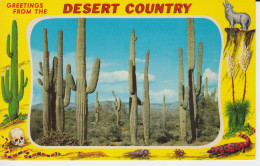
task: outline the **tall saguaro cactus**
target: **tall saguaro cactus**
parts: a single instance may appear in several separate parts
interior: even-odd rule
[[[146,55],[144,71],[144,86],[143,103],[143,119],[144,133],[144,137],[145,145],[147,145],[149,144],[150,132],[150,106],[149,89],[149,79],[148,72],[149,58],[150,50],[148,50]]]
[[[39,77],[38,80],[39,83],[42,87],[42,91],[43,111],[43,129],[44,135],[49,134],[47,133],[51,131],[51,129],[56,130],[56,119],[55,108],[56,96],[55,87],[57,75],[57,64],[58,60],[57,57],[54,57],[53,62],[53,66],[51,71],[49,71],[49,57],[48,44],[47,33],[47,29],[44,29],[43,41],[44,45],[43,52],[43,63],[41,62],[39,63],[40,69],[39,74],[42,75],[42,81]]]
[[[197,97],[199,96],[201,89],[202,69],[202,49],[203,45],[201,41],[199,44],[199,48],[198,67],[197,76],[196,89],[195,86],[194,78],[195,58],[195,35],[194,22],[194,18],[187,18],[187,57],[188,65],[187,63],[188,73],[188,84],[190,89],[189,98],[190,118],[191,123],[192,141],[195,141],[197,138],[197,111]]]
[[[97,85],[99,73],[100,65],[100,59],[96,58],[93,66],[92,73],[90,80],[89,85],[87,85],[86,76],[86,34],[85,29],[86,19],[84,18],[80,18],[78,19],[77,32],[76,57],[76,69],[77,73],[76,90],[76,107],[77,133],[77,137],[80,145],[83,145],[87,137],[87,128],[88,106],[88,96],[86,95],[93,93],[95,90]]]
[[[58,36],[58,58],[57,73],[56,92],[56,107],[55,111],[56,115],[56,131],[61,132],[65,131],[64,130],[65,124],[65,112],[64,108],[68,106],[70,102],[71,89],[74,90],[75,90],[75,83],[72,75],[71,74],[71,66],[68,64],[66,68],[66,80],[63,79],[63,33],[60,29]]]
[[[95,105],[94,112],[95,110],[95,122],[97,126],[99,121],[99,116],[100,104],[98,100],[98,92],[96,92],[96,96]]]
[[[187,122],[187,118],[186,109],[188,105],[189,95],[189,87],[184,88],[184,80],[183,63],[183,52],[182,48],[179,48],[179,84],[178,94],[179,98],[179,109],[180,123],[180,127],[181,139],[184,144],[186,143],[187,139],[186,128]]]
[[[165,99],[165,94],[163,98],[162,112],[162,125],[164,129],[166,126],[166,114],[168,110],[168,105],[166,108]]]
[[[115,99],[115,102],[113,104],[116,116],[117,120],[116,121],[116,125],[119,126],[119,112],[121,109],[121,101],[120,97],[117,101],[117,98],[113,90],[112,93]]]
[[[128,81],[130,97],[129,100],[130,121],[130,129],[131,143],[134,145],[136,145],[137,141],[137,118],[138,112],[137,114],[138,106],[139,105],[143,104],[142,103],[139,98],[138,100],[137,94],[137,90],[136,75],[135,54],[135,43],[137,39],[136,35],[135,37],[135,32],[136,31],[132,30],[130,42],[130,59],[129,64]]]
[[[11,83],[9,83],[9,67],[6,71],[5,76],[2,76],[1,84],[3,100],[7,103],[9,104],[8,110],[10,119],[12,120],[17,118],[18,117],[19,107],[19,103],[22,99],[24,94],[24,89],[27,85],[28,81],[28,76],[24,82],[24,72],[23,68],[21,69],[20,74],[20,89],[18,94],[18,33],[17,24],[16,20],[13,20],[12,25],[12,33],[11,38],[12,36],[11,44],[10,41],[10,34],[8,34],[7,39],[7,55],[11,60],[11,80],[10,78]],[[10,89],[9,90],[9,85],[11,85]]]

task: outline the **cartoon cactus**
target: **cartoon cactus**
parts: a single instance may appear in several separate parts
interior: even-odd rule
[[[195,58],[195,35],[194,22],[194,18],[187,18],[187,57],[188,77],[188,83],[190,91],[189,95],[189,99],[190,117],[191,125],[192,141],[196,141],[197,137],[197,110],[197,99],[200,94],[201,90],[202,72],[202,52],[203,44],[201,41],[199,44],[199,52],[198,61],[197,78],[196,87],[195,85],[194,78]]]
[[[80,18],[78,19],[77,32],[76,57],[76,72],[77,77],[76,86],[76,110],[77,132],[77,137],[80,145],[82,146],[84,143],[87,137],[87,128],[88,106],[88,96],[86,95],[93,93],[95,90],[97,85],[99,73],[100,65],[100,59],[96,58],[94,63],[90,80],[89,84],[87,86],[86,75],[86,34],[85,29],[86,19],[84,18]]]
[[[20,74],[20,89],[18,94],[18,34],[17,23],[15,19],[14,19],[12,23],[12,39],[10,44],[10,34],[8,34],[7,39],[7,54],[8,56],[11,60],[11,80],[10,78],[11,83],[9,83],[9,67],[6,71],[5,76],[2,76],[1,84],[2,90],[3,101],[9,104],[8,109],[9,117],[12,121],[18,117],[19,109],[19,103],[22,99],[24,94],[24,89],[27,85],[28,81],[28,76],[24,82],[24,72],[23,68],[21,69]],[[11,85],[10,89],[9,90],[9,85]]]
[[[180,125],[181,141],[184,143],[186,143],[187,139],[186,128],[187,123],[186,112],[187,112],[186,109],[188,105],[189,94],[189,92],[190,94],[188,85],[185,90],[184,85],[184,80],[183,63],[183,52],[182,48],[179,48],[179,83],[179,88],[178,92],[179,100],[179,111],[180,121]]]
[[[166,108],[165,99],[165,94],[163,98],[162,112],[162,125],[164,129],[166,126],[166,114],[168,110],[168,105]]]
[[[137,90],[136,75],[135,56],[135,42],[137,39],[136,35],[135,37],[135,32],[136,31],[132,30],[130,42],[130,57],[129,64],[128,81],[130,97],[129,98],[129,102],[130,120],[130,129],[131,143],[134,145],[136,145],[137,141],[137,113],[138,105],[142,105],[142,104],[141,100],[137,97]]]
[[[96,125],[98,125],[99,119],[99,118],[100,104],[98,100],[98,92],[96,92],[95,109],[94,107],[95,115],[95,121]]]
[[[44,42],[43,57],[43,63],[41,62],[39,63],[40,69],[39,73],[42,77],[42,81],[39,77],[38,80],[39,83],[42,87],[42,91],[43,111],[43,129],[44,135],[49,134],[47,133],[51,131],[51,129],[55,131],[56,129],[56,115],[55,110],[56,94],[55,89],[57,74],[57,65],[58,60],[56,56],[53,59],[53,65],[51,71],[49,71],[49,57],[48,44],[47,33],[47,29],[44,29],[44,33],[43,38]]]
[[[145,145],[147,145],[149,144],[150,132],[150,106],[149,89],[149,79],[148,72],[149,58],[150,50],[148,50],[146,55],[144,71],[144,86],[143,103],[143,121],[144,133],[144,137]]]
[[[121,101],[120,97],[117,101],[117,98],[114,92],[113,90],[112,93],[115,99],[115,102],[113,104],[116,116],[117,121],[116,119],[116,125],[119,126],[119,112],[121,109]]]

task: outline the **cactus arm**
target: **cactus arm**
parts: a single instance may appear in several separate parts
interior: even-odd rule
[[[202,64],[203,48],[203,44],[201,41],[199,44],[199,49],[198,64],[197,75],[196,90],[196,97],[197,97],[199,96],[201,91],[202,75]]]
[[[96,88],[98,80],[100,67],[100,59],[98,58],[96,58],[94,63],[91,76],[90,81],[90,83],[88,85],[86,89],[86,93],[89,94],[94,92]]]
[[[129,92],[131,95],[134,95],[135,92],[134,87],[134,69],[133,62],[131,59],[129,62],[128,80]]]
[[[179,105],[181,106],[183,105],[184,89],[184,79],[183,64],[183,49],[181,48],[178,49],[179,59],[179,88],[178,93],[179,101]]]
[[[43,71],[42,62],[39,62],[40,71],[39,72],[40,75],[43,75]]]
[[[169,105],[168,107],[167,105],[165,113],[166,111],[167,113],[168,109]]]
[[[120,112],[121,108],[121,99],[119,97],[119,102],[118,107],[119,107],[118,109]]]
[[[113,90],[112,89],[112,93],[114,97],[116,102],[117,102],[117,99],[115,94]]]
[[[66,74],[65,89],[64,105],[64,107],[67,107],[68,106],[70,102],[71,90],[74,90],[75,92],[76,88],[76,87],[74,79],[71,73],[71,67],[68,63],[66,70]]]
[[[39,78],[38,77],[38,82],[42,87],[43,83],[42,80]]]
[[[3,98],[6,103],[10,103],[12,100],[12,94],[9,90],[9,69],[7,69],[5,75],[5,79],[3,75],[2,77],[1,82],[2,91],[2,94]]]
[[[8,57],[12,58],[13,56],[12,52],[10,50],[10,34],[8,34],[7,39],[7,53]]]
[[[143,103],[137,96],[137,104],[139,105],[143,105]]]
[[[18,94],[18,101],[21,101],[23,97],[24,93],[24,89],[27,85],[28,81],[28,77],[26,77],[25,83],[24,80],[24,71],[25,70],[21,69],[20,74],[20,90]]]
[[[186,109],[188,105],[189,97],[190,90],[188,86],[185,88],[185,92],[183,104],[183,109]]]

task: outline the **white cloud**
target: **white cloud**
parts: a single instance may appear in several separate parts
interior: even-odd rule
[[[145,59],[141,59],[137,58],[135,60],[136,62],[145,63]]]
[[[152,103],[160,103],[163,101],[163,97],[165,94],[166,98],[166,102],[171,102],[176,101],[177,95],[178,95],[176,91],[172,89],[165,89],[161,91],[154,91],[150,90],[149,93],[150,91],[150,99]]]
[[[210,68],[209,68],[205,69],[205,70],[203,74],[203,82],[205,82],[205,78],[207,77],[208,79],[208,83],[209,85],[216,84],[218,80],[218,73],[213,72]]]
[[[128,80],[128,71],[124,70],[120,70],[122,71],[105,72],[100,72],[99,79],[100,82],[110,83],[121,82],[127,82]],[[144,79],[144,74],[142,73],[137,72],[136,74],[137,80],[138,81],[143,81]],[[149,77],[149,81],[153,81],[155,80],[155,76],[151,74],[148,74]]]

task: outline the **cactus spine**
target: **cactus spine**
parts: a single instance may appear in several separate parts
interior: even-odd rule
[[[1,84],[3,100],[7,103],[9,104],[8,109],[9,114],[9,118],[12,120],[17,118],[18,117],[19,107],[19,103],[22,99],[24,94],[24,89],[27,85],[28,81],[28,76],[24,82],[24,72],[23,68],[21,69],[20,74],[20,90],[18,94],[18,35],[17,24],[16,20],[13,20],[12,25],[12,36],[11,47],[10,44],[10,34],[8,34],[7,39],[7,54],[8,56],[11,60],[11,82],[10,84],[11,86],[9,90],[9,67],[6,71],[5,76],[2,76]]]
[[[202,69],[202,49],[203,45],[201,41],[199,44],[199,48],[198,67],[197,76],[196,89],[195,86],[194,78],[195,58],[195,37],[194,22],[194,18],[187,18],[187,59],[188,63],[187,68],[188,66],[188,84],[190,89],[189,98],[190,118],[191,123],[192,141],[196,141],[197,137],[197,97],[199,96],[201,89]]]
[[[166,126],[166,114],[168,110],[168,105],[166,108],[165,100],[165,96],[164,94],[163,100],[162,113],[162,124],[164,129]]]
[[[146,55],[144,71],[144,86],[143,103],[143,121],[144,133],[144,137],[145,145],[147,145],[149,144],[150,132],[150,106],[149,89],[149,79],[148,72],[149,58],[150,50],[148,50]]]
[[[77,133],[77,137],[80,145],[83,145],[87,137],[87,128],[88,106],[88,99],[87,94],[93,93],[95,90],[97,85],[99,73],[100,65],[100,59],[96,57],[93,67],[89,85],[87,87],[86,74],[86,40],[85,27],[86,19],[84,18],[79,18],[78,21],[77,30],[77,34],[76,55],[76,69],[77,73],[76,92],[76,109]]]
[[[138,105],[141,105],[141,101],[138,99],[137,94],[136,72],[135,59],[135,42],[137,39],[136,35],[135,37],[135,32],[133,29],[131,33],[130,46],[130,59],[129,64],[128,81],[130,97],[129,100],[130,124],[130,129],[131,143],[134,145],[136,145],[137,141],[137,118],[138,112],[137,114]]]
[[[117,120],[116,121],[116,125],[119,126],[119,112],[121,109],[121,101],[120,97],[117,101],[117,98],[113,90],[112,93],[115,99],[115,102],[113,104],[116,116]]]
[[[96,92],[96,96],[95,105],[94,112],[95,110],[95,121],[96,125],[98,125],[99,119],[99,114],[100,104],[98,100],[98,92]]]
[[[179,111],[180,121],[180,125],[181,141],[185,144],[187,140],[186,129],[187,122],[186,115],[186,109],[188,105],[189,93],[189,87],[184,88],[184,79],[183,62],[183,52],[182,48],[179,48],[179,88],[178,92],[179,100]]]

